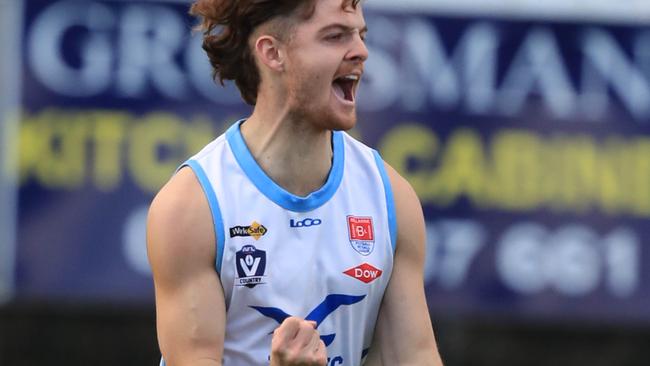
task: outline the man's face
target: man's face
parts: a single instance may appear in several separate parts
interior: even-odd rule
[[[342,0],[317,0],[314,14],[310,19],[295,26],[291,40],[287,46],[287,58],[285,78],[289,92],[287,103],[293,115],[323,128],[335,130],[347,130],[355,126],[356,120],[356,93],[368,52],[364,42],[366,31],[366,26],[360,4],[355,8],[348,6],[342,9]]]

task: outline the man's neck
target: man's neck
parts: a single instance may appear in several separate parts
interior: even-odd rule
[[[332,153],[331,131],[323,130],[312,124],[289,117],[287,113],[264,113],[257,108],[253,114],[241,127],[241,132],[245,142],[255,160],[265,173],[275,182],[290,193],[303,197],[321,188],[326,182],[332,163]]]

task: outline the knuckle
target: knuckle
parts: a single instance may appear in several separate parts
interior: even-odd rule
[[[286,321],[292,324],[297,324],[301,322],[301,319],[297,318],[299,317],[292,316],[290,317],[289,317],[284,321]]]
[[[287,318],[282,322],[281,327],[290,327],[299,326],[301,321],[299,318],[295,317],[292,316]]]
[[[272,340],[271,341],[271,351],[276,352],[274,351],[278,351],[282,349],[282,341],[279,337],[273,336]]]
[[[284,341],[283,337],[280,332],[275,331],[273,334],[271,341],[271,349],[274,350],[278,350],[282,348],[285,342]]]
[[[306,321],[302,321],[300,324],[300,330],[307,331],[311,330],[315,330],[311,323],[310,323]]]

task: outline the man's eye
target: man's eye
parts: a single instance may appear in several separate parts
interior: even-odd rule
[[[343,38],[343,33],[334,33],[336,34],[331,34],[326,37],[327,41],[328,40],[334,41],[339,40]]]

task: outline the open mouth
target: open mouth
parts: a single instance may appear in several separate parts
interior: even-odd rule
[[[341,99],[345,101],[351,102],[355,102],[355,87],[360,77],[356,75],[346,75],[335,79],[333,83],[333,89],[335,94]]]

